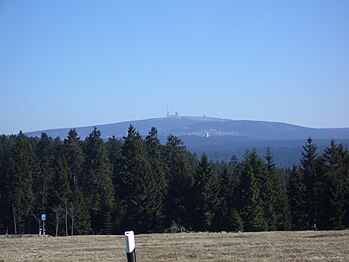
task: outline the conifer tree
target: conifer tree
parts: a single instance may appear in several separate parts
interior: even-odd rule
[[[311,138],[308,138],[307,143],[303,147],[302,157],[301,162],[301,169],[303,173],[304,177],[304,181],[306,192],[306,201],[307,205],[306,209],[307,219],[307,229],[316,229],[316,224],[318,213],[320,206],[320,201],[321,179],[321,172],[318,172],[319,164],[319,160],[316,152],[317,148],[313,142]]]
[[[33,187],[35,194],[35,216],[39,218],[41,214],[47,212],[48,206],[49,194],[50,188],[50,184],[52,180],[53,174],[53,168],[54,152],[52,143],[52,139],[48,137],[46,133],[42,133],[39,142],[37,143],[35,152],[38,160],[38,163],[36,168],[36,172],[34,174],[33,180],[34,182]]]
[[[158,223],[157,216],[161,216],[161,208],[162,204],[160,192],[157,187],[155,178],[152,172],[145,144],[141,136],[132,125],[129,126],[127,137],[124,137],[124,143],[122,148],[123,158],[122,183],[123,192],[124,196],[122,201],[123,213],[122,225],[125,230],[133,228],[136,232],[148,232],[155,231]]]
[[[10,219],[11,215],[9,212],[10,208],[9,209],[6,197],[7,198],[9,192],[8,191],[8,181],[7,177],[8,171],[7,173],[8,166],[9,158],[9,142],[6,136],[2,135],[1,137],[0,135],[0,208],[1,212],[0,219],[0,232],[5,232],[6,228],[7,228],[6,224],[8,224]]]
[[[63,148],[64,153],[67,160],[67,162],[69,169],[69,176],[70,186],[73,187],[73,184],[81,187],[82,171],[82,167],[84,160],[84,155],[82,145],[82,143],[75,129],[70,129],[69,131],[66,139],[64,139]]]
[[[193,197],[192,198],[192,226],[194,230],[202,231],[205,230],[205,231],[211,228],[214,215],[216,211],[218,203],[218,196],[219,192],[218,185],[218,180],[213,171],[206,154],[202,154],[201,158],[196,171],[194,175],[192,190]]]
[[[273,156],[271,152],[270,148],[268,148],[265,158],[266,162],[266,172],[264,188],[263,189],[263,184],[261,189],[263,193],[264,200],[265,212],[268,223],[268,230],[289,230],[291,227],[290,215],[286,190],[281,176],[278,173],[273,160]]]
[[[6,136],[2,135],[1,137],[0,135],[0,202],[1,204],[4,196],[5,180],[5,158],[4,160],[5,156],[4,150],[7,140]]]
[[[121,179],[122,161],[122,147],[123,143],[114,136],[110,137],[112,138],[109,138],[106,144],[106,148],[110,164],[111,164],[112,172],[113,183],[115,188],[116,197],[117,201],[120,201],[122,197],[121,194],[121,187],[122,183]]]
[[[261,199],[263,203],[264,212],[268,225],[268,230],[272,231],[276,229],[276,214],[274,208],[276,204],[276,198],[274,189],[275,183],[274,177],[275,173],[274,165],[272,155],[270,149],[271,148],[267,148],[267,152],[265,158],[266,162],[265,166],[266,172],[262,173],[260,177],[260,185]]]
[[[15,143],[12,149],[9,170],[9,194],[8,199],[12,212],[13,217],[14,233],[26,233],[26,223],[33,209],[34,197],[32,186],[32,179],[35,163],[35,155],[32,148],[25,135],[21,131],[15,139]]]
[[[69,184],[71,189],[71,193],[70,200],[68,203],[68,212],[70,220],[70,229],[71,235],[78,234],[86,234],[90,233],[91,223],[90,211],[87,204],[86,200],[86,196],[82,195],[83,183],[83,165],[85,157],[83,150],[83,144],[75,129],[70,129],[67,136],[64,140],[62,148],[65,157],[67,161],[67,165],[69,170]]]
[[[255,150],[251,152],[246,152],[243,164],[243,169],[240,180],[240,201],[241,217],[244,223],[244,231],[262,231],[267,230],[268,225],[264,215],[263,204],[260,194],[260,176],[265,174],[265,169],[264,165],[263,160],[259,158]]]
[[[349,228],[349,152],[347,148],[345,148],[343,149],[344,153],[343,159],[344,171],[344,175],[343,173],[344,179],[344,199],[343,203],[344,209],[344,217],[343,219],[344,223],[343,223],[345,228]]]
[[[83,187],[82,187],[90,208],[91,220],[91,226],[95,233],[105,233],[106,228],[103,228],[110,216],[110,213],[113,212],[115,195],[111,177],[112,173],[107,154],[104,142],[102,141],[100,131],[95,128],[94,129],[85,140],[85,161],[83,167],[84,176],[81,178]]]
[[[158,212],[157,217],[156,229],[163,231],[164,227],[164,209],[165,201],[167,194],[168,186],[168,182],[165,176],[165,165],[163,157],[163,152],[164,150],[157,136],[157,130],[154,126],[149,133],[145,140],[146,146],[148,152],[149,160],[151,167],[151,171],[155,180],[156,185],[156,189],[159,195],[159,202],[160,204]]]
[[[69,182],[69,170],[66,158],[61,151],[55,158],[54,165],[54,174],[52,180],[50,191],[50,205],[55,214],[54,220],[55,222],[55,235],[57,236],[59,233],[59,228],[60,222],[64,220],[65,229],[64,233],[67,237],[68,233],[68,204],[71,194],[71,190]]]
[[[113,137],[109,138],[106,144],[106,148],[109,160],[112,170],[112,181],[114,186],[115,192],[115,208],[114,213],[111,218],[114,220],[114,224],[115,230],[119,230],[120,226],[122,215],[121,208],[121,202],[123,198],[122,185],[123,185],[122,180],[122,169],[123,171],[122,162],[123,164],[122,157],[122,148],[123,142],[119,140],[115,136],[111,136]],[[123,232],[118,231],[121,233]]]
[[[232,196],[235,188],[234,181],[231,173],[227,165],[223,165],[223,163],[221,163],[223,169],[222,170],[218,177],[219,191],[217,198],[217,208],[212,221],[212,227],[211,227],[213,231],[232,231],[231,227],[230,215],[229,211],[233,204],[233,200]]]
[[[72,194],[70,202],[68,204],[68,211],[71,223],[70,222],[71,228],[71,235],[79,234],[82,235],[90,233],[91,226],[91,222],[89,208],[86,201],[84,196],[81,191],[77,185],[73,185],[72,190]]]
[[[292,228],[295,230],[302,230],[306,229],[307,225],[307,221],[306,208],[307,208],[306,201],[306,190],[304,180],[304,175],[298,166],[294,166],[291,173],[289,177],[288,190],[288,194],[289,204],[291,216]]]
[[[240,216],[237,211],[236,195],[237,187],[237,180],[236,175],[233,175],[232,170],[234,170],[234,167],[226,165],[225,163],[222,163],[223,167],[221,173],[218,177],[219,187],[217,210],[214,217],[212,231],[243,231],[243,225],[242,220]]]
[[[344,206],[344,200],[345,192],[344,194],[345,176],[345,158],[346,154],[343,145],[336,146],[334,139],[333,141],[332,139],[330,147],[327,147],[323,155],[325,170],[323,188],[321,192],[321,210],[319,213],[318,225],[320,229],[342,229],[344,226],[344,215],[345,211]]]
[[[13,216],[12,211],[11,204],[9,200],[10,180],[10,174],[9,174],[11,158],[12,153],[17,137],[16,135],[11,135],[7,137],[3,134],[0,139],[1,145],[1,149],[2,155],[0,156],[1,166],[0,175],[1,179],[0,196],[1,201],[0,202],[0,208],[1,212],[0,217],[0,232],[13,232],[14,230],[11,225],[13,225]]]
[[[190,227],[191,213],[190,207],[192,201],[190,193],[192,182],[192,171],[191,169],[192,165],[185,147],[180,139],[176,136],[170,135],[167,139],[165,147],[166,176],[169,184],[167,197],[165,205],[165,211],[166,217],[165,224],[168,225],[173,221],[185,227]]]

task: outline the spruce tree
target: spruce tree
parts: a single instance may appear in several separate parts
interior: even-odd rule
[[[217,210],[213,219],[212,231],[243,231],[243,224],[240,216],[237,211],[236,197],[237,185],[237,180],[236,176],[232,174],[232,167],[222,163],[223,167],[222,171],[218,178],[219,186],[218,202],[217,206]]]
[[[267,153],[265,157],[266,162],[265,166],[265,170],[260,177],[260,185],[261,199],[263,203],[264,212],[268,225],[268,230],[271,231],[276,230],[276,214],[274,208],[276,202],[276,198],[274,189],[275,185],[275,181],[273,176],[275,175],[275,167],[270,149],[271,148],[267,148]]]
[[[2,135],[1,137],[0,135],[0,202],[1,204],[4,196],[5,180],[5,174],[6,176],[5,169],[5,163],[4,155],[5,157],[4,150],[5,152],[4,148],[7,141],[7,140],[6,136]]]
[[[317,148],[313,142],[311,138],[308,138],[307,143],[303,147],[302,157],[301,162],[301,169],[303,173],[306,192],[306,200],[307,208],[306,206],[307,222],[307,229],[317,229],[317,218],[320,207],[321,174],[318,169],[319,167],[319,160],[316,152]]]
[[[135,232],[142,233],[155,231],[158,226],[157,216],[160,214],[162,205],[160,190],[158,190],[155,178],[152,172],[145,144],[141,136],[132,125],[129,126],[127,137],[124,137],[124,143],[122,148],[123,158],[122,183],[123,193],[122,208],[123,214],[122,221],[122,225],[125,230],[133,229]]]
[[[35,194],[35,216],[39,219],[42,213],[48,212],[48,204],[50,188],[50,184],[52,180],[53,174],[54,148],[53,150],[52,140],[46,133],[42,133],[39,141],[36,146],[35,151],[38,162],[34,175],[33,180],[34,182],[33,187]]]
[[[9,223],[11,215],[10,210],[8,206],[7,199],[6,199],[8,195],[8,185],[9,187],[7,176],[8,172],[9,152],[9,141],[5,135],[1,135],[3,136],[0,136],[0,208],[1,212],[0,219],[0,232],[5,232]]]
[[[53,219],[54,219],[55,223],[55,235],[57,236],[59,233],[59,226],[62,220],[64,223],[65,229],[63,234],[68,235],[68,203],[71,196],[71,190],[69,182],[69,170],[66,158],[61,151],[55,158],[54,165],[54,174],[52,180],[50,191],[50,206],[53,211],[55,215]]]
[[[32,148],[26,136],[21,131],[15,139],[15,143],[12,149],[9,170],[9,194],[8,199],[12,212],[13,217],[14,233],[26,233],[26,224],[33,210],[34,196],[32,186],[33,181],[32,179],[35,163],[35,156]]]
[[[91,222],[92,229],[94,233],[106,233],[104,226],[109,218],[109,213],[113,212],[115,195],[112,180],[112,171],[109,162],[104,142],[101,138],[101,132],[96,128],[94,128],[85,141],[84,149],[85,153],[85,161],[83,165],[83,177],[81,177],[83,191],[90,208]]]
[[[268,148],[265,158],[266,162],[266,175],[264,180],[264,184],[261,189],[263,193],[262,198],[264,197],[264,204],[266,217],[268,221],[268,230],[289,230],[291,227],[290,215],[289,211],[288,200],[286,190],[281,175],[278,173],[273,160],[273,156],[271,152],[270,148]]]
[[[276,200],[274,204],[274,211],[276,215],[276,230],[279,231],[287,231],[291,229],[292,227],[291,221],[291,217],[286,188],[284,184],[283,185],[282,177],[278,174],[276,174],[275,190]]]
[[[303,230],[307,228],[307,213],[306,208],[307,210],[306,197],[306,191],[304,179],[304,175],[298,166],[294,166],[291,173],[289,177],[288,189],[289,209],[290,207],[292,227],[295,230]]]
[[[244,231],[262,231],[267,230],[268,225],[264,215],[263,204],[260,193],[260,185],[261,175],[265,175],[265,169],[264,165],[263,160],[259,158],[255,150],[251,152],[246,152],[243,164],[243,169],[240,180],[240,212],[244,225]]]
[[[218,180],[216,176],[213,171],[206,154],[202,154],[201,158],[196,171],[194,175],[192,190],[192,226],[194,230],[201,231],[205,231],[211,228],[212,224],[213,218],[217,209],[218,201],[218,196],[219,192],[218,187]]]
[[[67,160],[67,162],[69,169],[69,176],[70,186],[73,187],[73,185],[78,185],[80,188],[82,185],[82,168],[84,160],[84,155],[82,145],[82,143],[75,129],[70,129],[69,131],[66,139],[64,139],[63,148],[64,153]]]
[[[123,143],[120,139],[119,141],[115,136],[111,136],[113,137],[109,138],[106,144],[106,148],[109,160],[112,170],[112,181],[114,186],[115,192],[115,208],[114,213],[111,218],[114,220],[114,224],[115,230],[119,230],[120,226],[122,216],[122,212],[120,212],[121,208],[121,202],[123,198],[122,185],[122,168],[123,170],[122,163],[122,147]]]
[[[177,136],[170,135],[167,139],[165,147],[166,176],[169,184],[168,188],[168,192],[165,205],[165,213],[166,215],[165,224],[170,225],[172,221],[185,227],[190,227],[191,215],[190,205],[192,201],[190,193],[193,178],[192,175],[192,162],[191,162],[187,151],[181,140]]]
[[[90,211],[84,196],[81,191],[77,185],[73,185],[72,190],[72,194],[70,202],[68,204],[68,212],[70,219],[70,229],[71,235],[74,235],[78,234],[80,235],[89,234],[91,229],[91,224]]]
[[[344,209],[344,217],[343,219],[345,228],[349,228],[349,152],[347,148],[343,148],[343,152],[344,154],[343,158],[344,172],[343,174],[344,178],[344,199],[343,203]]]
[[[68,211],[70,223],[70,235],[79,234],[86,234],[90,233],[91,223],[90,211],[87,204],[86,200],[86,196],[82,193],[83,187],[83,165],[85,157],[83,150],[83,143],[80,139],[76,130],[74,129],[70,129],[67,136],[63,143],[63,149],[64,155],[67,161],[67,165],[69,170],[69,184],[71,189],[71,193],[70,200],[68,204]]]
[[[163,152],[164,150],[157,136],[157,128],[153,127],[146,138],[145,141],[151,167],[151,171],[156,183],[156,189],[159,195],[159,201],[160,205],[158,210],[156,226],[156,230],[163,231],[164,227],[164,209],[165,201],[167,194],[168,186],[168,182],[165,176],[165,165],[163,157]]]
[[[344,206],[345,164],[345,156],[346,156],[344,147],[341,145],[337,146],[332,139],[330,147],[326,147],[323,157],[325,168],[324,173],[325,171],[324,178],[323,189],[321,192],[322,201],[321,204],[320,217],[318,221],[318,225],[320,229],[340,229],[344,228],[344,215],[345,211]]]
[[[6,181],[5,176],[6,175],[4,165],[4,142],[6,141],[6,137],[3,135],[1,136],[0,137],[0,210],[4,210],[4,204],[5,192],[7,193],[5,189],[6,185]],[[0,216],[0,232],[3,231],[3,224],[4,220],[3,216],[4,215]]]
[[[121,194],[121,187],[122,183],[121,179],[122,161],[122,147],[123,143],[114,136],[110,137],[112,138],[109,138],[106,144],[106,148],[110,164],[111,164],[112,172],[113,183],[115,188],[116,197],[117,201],[120,201],[122,197]]]

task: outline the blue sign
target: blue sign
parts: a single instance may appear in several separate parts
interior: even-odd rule
[[[41,214],[41,219],[42,221],[46,221],[46,214]]]

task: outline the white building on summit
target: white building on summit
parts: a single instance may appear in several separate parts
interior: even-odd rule
[[[171,115],[170,113],[169,106],[167,106],[167,117],[178,117],[179,116],[177,111],[176,113],[175,111],[175,115]]]

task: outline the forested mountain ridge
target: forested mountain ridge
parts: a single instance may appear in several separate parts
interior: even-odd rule
[[[127,130],[130,124],[134,126],[142,136],[146,136],[148,132],[152,127],[156,127],[158,131],[158,137],[164,144],[168,135],[172,134],[180,138],[186,145],[189,151],[199,155],[205,152],[210,159],[214,161],[228,161],[232,155],[236,155],[241,161],[246,150],[255,148],[259,154],[265,152],[266,148],[270,147],[274,153],[275,163],[278,167],[292,167],[293,164],[298,164],[301,157],[302,146],[308,137],[312,137],[321,151],[334,139],[338,142],[349,146],[349,128],[308,128],[300,126],[283,123],[260,121],[235,120],[207,117],[173,116],[133,121],[129,121],[111,124],[99,125],[95,126],[101,131],[101,136],[105,141],[113,135],[120,139],[127,134]],[[66,138],[69,128],[64,128],[25,133],[27,136],[40,137],[42,132],[53,138],[58,137],[62,139]],[[85,139],[93,129],[93,126],[75,128],[82,140]]]

